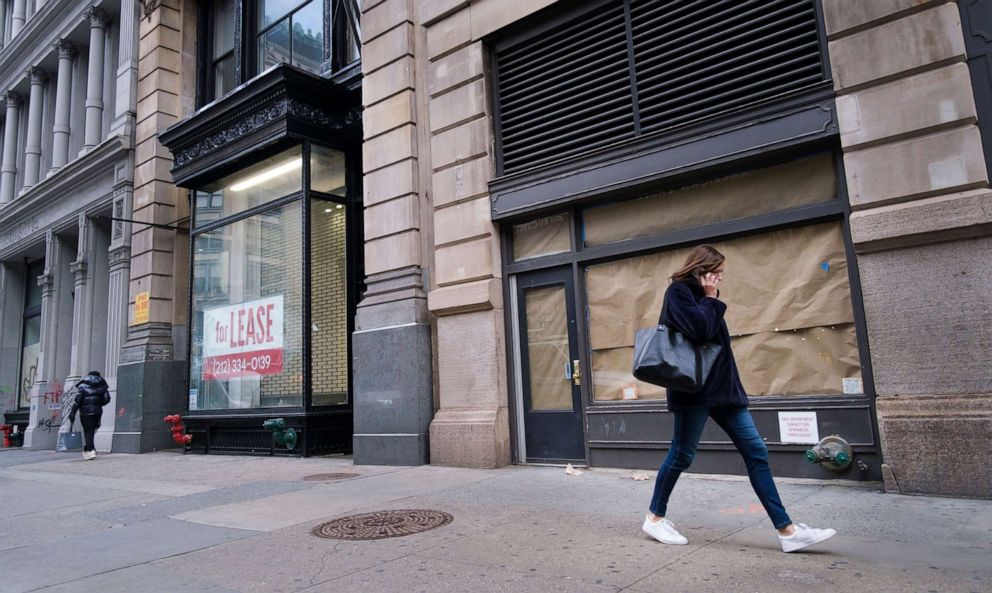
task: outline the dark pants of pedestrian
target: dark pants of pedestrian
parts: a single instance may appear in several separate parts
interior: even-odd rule
[[[95,450],[94,441],[95,433],[101,424],[101,416],[97,415],[81,415],[80,420],[83,428],[84,438],[84,445],[83,450],[86,452]]]
[[[752,487],[776,528],[781,529],[792,522],[785,510],[771,474],[767,448],[756,428],[753,420],[746,406],[720,406],[714,407],[694,406],[674,410],[674,431],[671,448],[659,470],[650,507],[651,512],[659,516],[665,516],[670,495],[681,473],[689,468],[694,457],[707,419],[711,417],[726,432],[744,459]]]

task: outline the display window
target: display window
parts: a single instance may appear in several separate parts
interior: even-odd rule
[[[285,150],[193,191],[194,230],[192,239],[191,326],[189,407],[190,412],[339,405],[349,403],[349,320],[348,211],[345,154],[332,149],[305,144]]]

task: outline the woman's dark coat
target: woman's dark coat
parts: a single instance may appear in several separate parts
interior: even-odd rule
[[[90,374],[83,378],[77,385],[78,392],[75,398],[74,408],[78,408],[80,414],[84,416],[98,416],[102,415],[102,407],[110,402],[108,385],[100,375]]]
[[[716,298],[707,297],[701,284],[694,277],[683,281],[673,281],[666,292],[665,299],[667,306],[661,321],[679,332],[695,343],[715,343],[721,345],[722,349],[702,390],[694,394],[668,389],[668,409],[673,411],[678,408],[695,405],[714,406],[748,406],[748,399],[740,380],[738,371],[731,348],[731,339],[723,316],[728,306]]]

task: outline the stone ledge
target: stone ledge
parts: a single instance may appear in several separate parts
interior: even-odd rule
[[[507,407],[500,407],[493,409],[444,409],[437,412],[430,426],[431,465],[438,465],[492,469],[510,464],[509,429]]]
[[[824,0],[823,9],[826,32],[831,40],[842,35],[852,34],[868,28],[901,18],[909,14],[927,9],[932,6],[944,3],[948,0]]]
[[[853,212],[850,218],[852,239],[859,253],[884,250],[992,235],[992,190],[979,189]]]
[[[992,498],[992,468],[981,448],[992,440],[992,393],[948,396],[914,396],[880,397],[876,402],[884,458],[902,494],[932,494],[981,498]]]
[[[475,311],[485,310],[502,307],[502,287],[499,279],[489,279],[436,289],[429,292],[428,297],[428,310],[437,315],[451,315]]]

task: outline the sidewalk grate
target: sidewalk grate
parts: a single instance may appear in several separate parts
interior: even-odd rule
[[[360,477],[360,474],[354,473],[324,473],[320,474],[309,475],[302,478],[303,481],[336,481]]]
[[[404,536],[425,531],[446,525],[453,521],[453,515],[440,511],[418,509],[420,510],[400,510],[382,511],[345,517],[319,525],[312,530],[311,534],[320,538],[351,540],[373,540]]]

